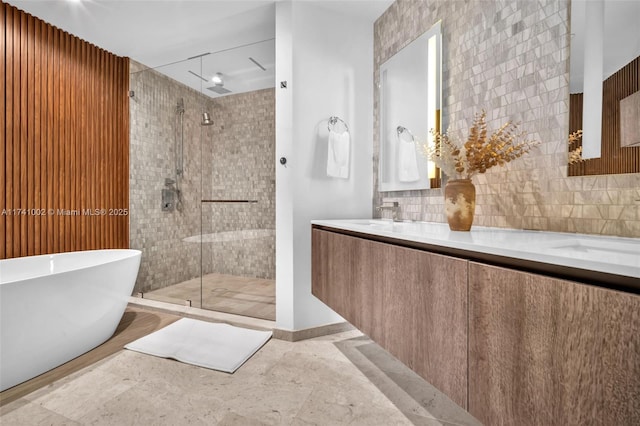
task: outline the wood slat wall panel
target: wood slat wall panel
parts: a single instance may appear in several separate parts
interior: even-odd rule
[[[622,68],[616,73],[603,82],[602,144],[602,150],[600,158],[586,160],[580,163],[569,165],[568,176],[634,173],[640,172],[640,147],[620,147],[620,114],[619,101],[640,90],[640,56]],[[571,94],[570,99],[570,108],[569,127],[571,132],[582,128],[582,94]]]
[[[120,58],[52,26],[5,3],[1,3],[0,20],[2,27],[0,34],[0,81],[5,95],[0,101],[0,121],[4,143],[0,155],[2,182],[0,186],[0,208],[6,211],[0,218],[0,258],[103,248],[128,248],[128,216],[109,216],[109,210],[128,209],[129,143],[128,86],[129,63],[127,58]],[[106,214],[88,215],[83,213],[89,209],[106,209]],[[25,214],[14,214],[21,209]]]

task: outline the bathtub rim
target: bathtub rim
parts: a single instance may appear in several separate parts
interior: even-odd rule
[[[49,258],[60,257],[65,255],[83,253],[90,253],[107,252],[111,253],[118,252],[127,252],[131,255],[99,262],[87,264],[81,264],[77,267],[75,267],[62,271],[52,272],[54,273],[37,274],[31,275],[26,278],[24,277],[5,281],[0,274],[0,286],[19,282],[27,280],[58,275],[91,267],[101,265],[106,265],[129,258],[140,257],[141,259],[142,251],[138,249],[92,249],[90,250],[80,250],[47,254],[28,256],[23,256],[5,259],[0,259],[0,271],[4,262],[18,261],[18,259],[24,259],[28,258],[32,259],[43,258]]]

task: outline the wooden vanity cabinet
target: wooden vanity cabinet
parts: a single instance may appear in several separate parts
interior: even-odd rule
[[[317,229],[312,229],[312,293],[352,324],[448,396],[461,407],[467,408],[467,261],[455,258]]]
[[[640,296],[544,276],[469,261],[469,412],[485,425],[640,425]]]
[[[313,228],[312,293],[486,425],[640,425],[640,296],[574,281],[478,262],[470,255],[467,259],[436,254],[429,251]]]

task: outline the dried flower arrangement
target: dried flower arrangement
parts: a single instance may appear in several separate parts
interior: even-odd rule
[[[450,131],[444,134],[434,131],[430,132],[434,135],[435,146],[423,145],[424,155],[433,162],[451,178],[456,179],[469,179],[479,173],[484,173],[489,169],[495,166],[501,166],[518,158],[529,152],[534,146],[538,145],[539,141],[526,140],[526,131],[518,131],[518,124],[510,121],[504,124],[497,130],[489,135],[486,124],[486,114],[484,110],[475,116],[466,141],[462,145],[459,138],[452,135]]]
[[[582,130],[578,130],[578,131],[571,133],[568,138],[569,151],[568,158],[568,164],[575,164],[584,161],[582,157],[582,146],[576,147],[575,146],[582,136]]]

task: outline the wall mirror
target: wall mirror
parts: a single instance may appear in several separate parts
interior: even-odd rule
[[[442,60],[441,21],[394,55],[380,66],[379,98],[380,102],[380,142],[379,191],[397,191],[426,189],[432,187],[430,178],[435,178],[436,168],[422,154],[422,145],[426,142],[432,143],[431,129],[440,130],[441,90],[441,64]]]
[[[637,26],[640,21],[640,2],[633,0],[571,0],[570,91],[569,132],[584,130],[581,143],[583,161],[569,165],[568,176],[574,176],[640,172],[640,84],[639,80],[640,64],[640,33]],[[575,149],[578,145],[569,147]]]

